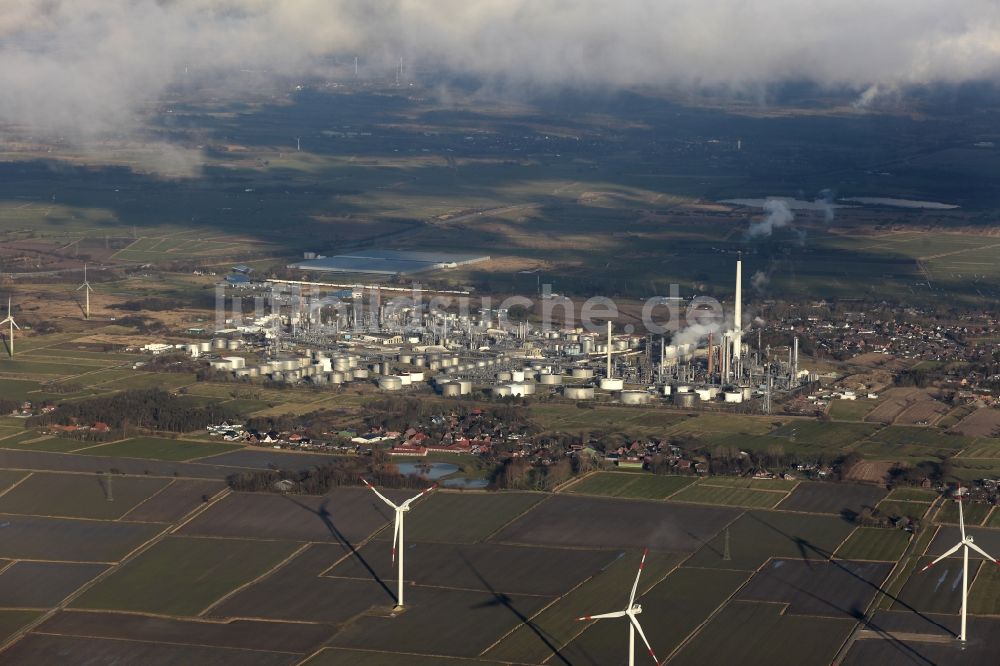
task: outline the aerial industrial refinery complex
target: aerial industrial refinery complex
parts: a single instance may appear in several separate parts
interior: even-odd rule
[[[773,360],[770,349],[745,345],[742,327],[731,325],[742,320],[742,261],[736,260],[734,306],[725,324],[693,325],[673,337],[692,341],[676,344],[666,336],[615,332],[609,320],[601,332],[575,327],[560,329],[507,320],[507,311],[483,309],[473,315],[434,310],[418,299],[391,300],[407,289],[378,286],[354,286],[272,280],[272,312],[248,321],[229,319],[214,340],[187,346],[195,356],[242,348],[245,337],[259,352],[260,363],[247,363],[245,356],[233,355],[211,360],[212,368],[242,378],[265,378],[273,381],[325,385],[368,382],[385,391],[434,390],[449,398],[484,390],[496,398],[556,394],[573,401],[609,400],[631,405],[670,404],[683,408],[712,403],[770,412],[772,393],[795,391],[808,382],[809,373],[799,368],[797,339],[783,359]],[[333,297],[318,297],[322,289],[339,288]]]

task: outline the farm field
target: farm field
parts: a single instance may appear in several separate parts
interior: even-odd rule
[[[188,461],[238,450],[243,446],[219,442],[206,443],[180,439],[171,439],[148,437],[139,437],[86,448],[78,451],[82,454],[114,457],[119,458],[134,458],[173,461]]]
[[[577,497],[561,494],[546,500],[496,533],[490,540],[502,543],[599,548],[646,548],[675,552],[692,552],[739,514],[738,510],[725,507],[712,507],[667,503],[645,503],[623,504],[624,500]],[[628,506],[628,522],[621,521],[621,510]],[[587,516],[585,521],[578,520],[578,516]]]
[[[877,406],[876,400],[860,399],[854,400],[835,400],[830,402],[828,413],[832,419],[839,421],[863,421],[868,413]]]
[[[892,529],[859,527],[850,536],[837,550],[835,555],[838,559],[847,560],[876,561],[894,562],[901,557],[911,537],[910,533],[899,529]]]
[[[74,591],[106,570],[108,565],[99,564],[39,562],[21,561],[13,564],[0,572],[0,607],[29,608],[53,608]]]
[[[779,508],[783,510],[833,514],[839,515],[846,512],[860,513],[864,507],[874,507],[887,495],[887,491],[877,486],[815,482],[803,482],[797,486]]]
[[[136,506],[167,486],[169,481],[165,479],[114,475],[53,474],[34,473],[0,498],[0,513],[96,519],[119,519]]]
[[[502,527],[528,512],[541,502],[547,501],[548,497],[540,493],[519,493],[513,492],[496,495],[464,494],[434,492],[419,502],[406,519],[406,533],[410,538],[447,543],[477,543],[485,540]]]
[[[598,472],[569,486],[565,492],[613,497],[656,499],[664,499],[693,483],[695,479],[690,477],[653,475],[646,473],[612,472]]]
[[[671,501],[755,508],[772,508],[788,496],[785,491],[715,486],[703,483],[697,483],[681,490],[671,497]]]
[[[237,540],[182,537],[168,537],[111,574],[74,601],[73,606],[77,608],[142,612],[172,615],[196,615],[228,593],[259,576],[294,553],[298,546],[292,543],[276,541],[249,542]]]
[[[966,525],[982,525],[993,508],[991,505],[979,503],[965,503],[963,510]],[[959,524],[959,509],[958,502],[952,501],[945,501],[941,505],[935,517],[935,521],[940,523]]]
[[[749,666],[817,666],[829,664],[855,625],[853,620],[812,617],[781,613],[781,605],[743,601],[733,601],[671,659],[670,663],[685,666],[692,665],[731,663]]]

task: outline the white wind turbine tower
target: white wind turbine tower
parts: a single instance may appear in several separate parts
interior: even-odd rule
[[[577,619],[581,621],[586,621],[627,617],[629,621],[629,637],[628,660],[629,666],[634,666],[635,642],[635,633],[638,632],[650,655],[655,663],[659,664],[658,660],[654,651],[647,640],[641,627],[636,618],[642,611],[641,605],[635,603],[635,599],[639,580],[644,567],[648,549],[646,549],[643,554],[641,562],[632,588],[628,605],[625,610],[597,615],[588,615]]]
[[[15,321],[12,315],[11,297],[8,297],[8,316],[2,321],[0,321],[0,327],[4,324],[9,324],[9,336],[8,340],[10,357],[14,358],[14,330],[16,327],[19,331],[20,328]]]
[[[963,490],[960,485],[956,494],[959,507],[961,538],[960,542],[923,568],[922,572],[927,570],[935,564],[957,552],[960,548],[963,549],[963,575],[961,621],[961,629],[959,640],[965,642],[967,638],[967,612],[968,590],[969,550],[974,550],[988,560],[996,564],[1000,564],[990,555],[974,543],[973,537],[966,535],[962,502]]]
[[[84,281],[77,289],[78,292],[82,288],[85,293],[85,318],[89,320],[90,318],[90,294],[93,290],[87,279],[87,265],[85,262],[84,267]]]
[[[402,503],[397,505],[380,493],[367,480],[363,479],[366,486],[395,511],[394,531],[392,545],[392,557],[395,562],[398,554],[398,571],[397,608],[402,608],[404,604],[403,598],[404,576],[404,514],[410,510],[411,504],[436,488],[436,484],[424,490],[419,494]]]

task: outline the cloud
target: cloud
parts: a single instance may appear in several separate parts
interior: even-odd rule
[[[787,81],[810,80],[825,85],[865,90],[858,102],[870,103],[884,87],[997,78],[1000,73],[1000,15],[993,0],[875,0],[863,6],[831,0],[809,3],[794,0],[748,3],[737,0],[622,0],[614,4],[599,0],[69,0],[7,0],[0,17],[0,120],[56,132],[81,133],[122,132],[141,125],[146,115],[176,86],[208,85],[239,91],[245,71],[259,72],[261,77],[306,76],[327,71],[335,58],[352,63],[355,55],[362,56],[366,71],[387,73],[400,55],[420,71],[470,75],[487,82],[527,86],[708,86],[748,88]]]
[[[747,234],[751,237],[768,237],[772,235],[775,229],[783,228],[789,226],[796,217],[785,200],[779,199],[768,199],[763,206],[766,216],[763,220],[751,223]]]

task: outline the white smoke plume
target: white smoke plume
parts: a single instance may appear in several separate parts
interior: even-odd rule
[[[815,203],[819,206],[824,215],[825,222],[829,225],[834,222],[836,214],[835,197],[831,189],[825,189],[820,192],[818,197],[815,199]]]
[[[248,71],[257,87],[265,80],[325,73],[337,57],[344,66],[360,55],[365,76],[386,76],[401,55],[413,72],[436,72],[473,76],[485,82],[544,89],[554,85],[595,89],[636,86],[689,86],[758,91],[773,83],[808,80],[827,86],[864,90],[858,105],[870,104],[884,87],[997,79],[1000,74],[1000,17],[994,0],[876,0],[863,6],[832,0],[776,0],[754,3],[737,0],[645,0],[549,2],[505,0],[5,0],[0,13],[0,121],[57,133],[122,133],[139,124],[179,86],[197,85],[215,90],[248,86]]]
[[[748,234],[751,238],[756,237],[768,237],[772,235],[775,229],[787,227],[796,217],[785,200],[779,199],[768,199],[763,206],[766,216],[764,219],[752,223],[749,228]]]
[[[751,286],[756,292],[761,293],[766,290],[769,283],[769,278],[767,274],[762,271],[756,271],[751,278]]]

